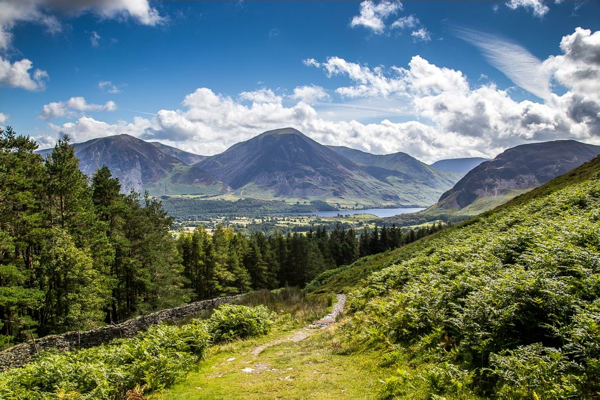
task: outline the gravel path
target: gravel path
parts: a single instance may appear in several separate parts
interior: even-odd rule
[[[254,355],[258,355],[267,348],[287,341],[298,342],[307,338],[315,332],[315,329],[323,329],[329,326],[335,322],[337,318],[344,310],[346,299],[346,294],[337,294],[336,296],[337,300],[332,309],[331,313],[316,321],[313,321],[310,325],[306,326],[300,330],[296,331],[290,336],[266,343],[253,349],[251,352]]]

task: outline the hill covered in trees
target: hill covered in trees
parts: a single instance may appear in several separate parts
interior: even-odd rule
[[[596,158],[580,167],[494,210],[389,253],[362,259],[348,267],[343,267],[320,276],[309,287],[314,294],[351,289],[351,318],[344,326],[343,351],[350,352],[380,349],[386,354],[385,364],[394,366],[396,372],[385,381],[382,398],[448,398],[565,399],[569,398],[592,399],[600,395],[600,265],[599,261],[600,249],[600,158]]]

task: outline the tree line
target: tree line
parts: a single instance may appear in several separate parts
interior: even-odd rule
[[[262,232],[252,234],[248,238],[232,229],[219,225],[210,236],[201,225],[190,233],[183,233],[176,239],[187,287],[192,290],[194,299],[203,299],[261,289],[273,289],[285,286],[296,286],[303,287],[320,273],[344,265],[349,265],[361,257],[378,253],[402,246],[441,229],[442,225],[434,224],[414,230],[404,230],[395,226],[363,230],[359,236],[354,229],[344,229],[339,225],[329,232],[324,226],[309,230],[306,234],[288,232],[285,236],[278,232],[268,237]]]
[[[181,304],[190,300],[190,292],[185,286],[177,249],[169,231],[172,221],[162,209],[160,202],[147,196],[141,197],[138,193],[122,194],[118,179],[113,178],[107,167],[99,168],[90,180],[81,172],[68,136],[60,139],[46,160],[36,153],[37,144],[27,136],[17,136],[10,127],[0,130],[0,348],[12,342],[29,338],[32,334],[43,335],[71,330],[81,330],[126,319],[134,315]]]
[[[304,234],[275,234],[269,237],[259,232],[248,237],[219,225],[210,236],[201,226],[192,233],[182,233],[176,240],[169,230],[174,220],[164,211],[160,200],[134,192],[123,194],[119,182],[104,165],[89,178],[79,170],[79,163],[67,136],[61,138],[46,159],[35,153],[38,144],[27,136],[17,136],[11,128],[0,129],[0,348],[32,337],[73,330],[84,330],[125,320],[134,316],[198,300],[264,288],[271,289],[287,285],[303,287],[322,271],[351,263],[360,257],[403,245],[440,228],[436,225],[414,231],[385,227],[357,235],[353,229],[345,230],[338,226],[330,232],[322,227]]]

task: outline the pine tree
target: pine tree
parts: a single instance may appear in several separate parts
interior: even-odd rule
[[[14,338],[18,338],[26,329],[35,327],[36,323],[31,314],[42,306],[43,293],[39,288],[35,268],[40,252],[40,245],[47,233],[43,206],[43,184],[45,177],[45,169],[41,157],[33,152],[37,149],[36,143],[28,137],[18,136],[9,126],[6,130],[0,129],[0,349]]]

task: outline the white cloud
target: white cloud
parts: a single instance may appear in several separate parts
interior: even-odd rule
[[[91,44],[94,47],[98,47],[99,45],[99,41],[101,38],[101,37],[96,31],[92,31],[91,34],[90,38]]]
[[[426,29],[422,27],[422,28],[412,32],[411,35],[413,37],[413,41],[418,42],[422,41],[424,42],[431,41],[431,36],[430,32]]]
[[[319,67],[320,67],[320,63],[318,63],[314,58],[311,58],[303,60],[303,64],[310,67],[310,66]]]
[[[399,78],[387,77],[381,67],[376,67],[372,69],[366,66],[350,62],[338,57],[329,57],[325,63],[321,63],[311,62],[310,64],[318,67],[322,67],[330,77],[337,75],[346,75],[357,84],[353,86],[342,87],[336,88],[336,93],[344,97],[387,97],[396,93],[402,92],[404,88],[404,82]]]
[[[329,100],[330,98],[329,94],[322,87],[313,85],[307,86],[301,86],[294,89],[293,93],[290,97],[297,100],[302,101],[308,104],[313,104],[317,102]]]
[[[60,23],[56,17],[45,14],[40,10],[40,1],[2,0],[0,4],[2,12],[0,12],[0,49],[6,49],[10,47],[12,40],[12,35],[11,31],[18,22],[35,22],[44,25],[49,33],[58,33],[62,29]]]
[[[76,1],[68,0],[0,0],[0,5],[2,9],[0,13],[0,49],[7,49],[13,40],[11,31],[18,22],[34,22],[45,26],[47,31],[51,33],[56,33],[62,31],[62,27],[54,12],[60,12],[72,16],[76,16],[87,12],[91,12],[103,18],[112,18],[121,19],[132,18],[141,24],[154,26],[165,22],[165,18],[161,16],[155,8],[151,7],[148,0],[80,0]]]
[[[77,112],[94,111],[112,111],[116,110],[116,105],[113,101],[109,101],[103,105],[87,103],[83,97],[73,97],[65,102],[54,102],[44,105],[42,113],[40,115],[40,119],[50,119],[56,117],[73,117],[77,116]]]
[[[9,119],[9,115],[2,113],[0,113],[0,125],[5,124],[5,122]]]
[[[486,33],[469,29],[454,29],[455,34],[460,38],[470,43],[478,48],[484,55],[487,61],[494,67],[499,70],[518,86],[535,95],[543,99],[548,99],[551,93],[549,85],[550,79],[550,74],[543,66],[541,61],[520,45],[508,41],[493,35]]]
[[[410,15],[408,16],[402,17],[395,21],[391,26],[392,29],[408,29],[415,28],[420,22],[418,18],[417,19],[414,15]]]
[[[413,96],[422,97],[437,94],[444,92],[463,93],[469,91],[469,84],[465,75],[460,71],[436,66],[419,56],[414,56],[408,64],[409,69],[397,68],[401,75],[406,88]]]
[[[115,85],[110,81],[99,81],[98,86],[100,89],[108,93],[112,94],[116,94],[121,92],[121,90]]]
[[[541,18],[549,11],[549,7],[544,4],[542,0],[510,0],[505,4],[510,8],[514,10],[518,8],[529,8],[533,14],[537,17]]]
[[[580,90],[577,82],[569,81],[570,91],[562,95],[550,94],[544,103],[512,100],[508,91],[499,89],[492,83],[472,86],[461,71],[436,66],[420,56],[414,56],[406,67],[372,68],[333,57],[322,63],[312,59],[307,65],[320,67],[332,78],[337,76],[350,80],[352,85],[339,87],[337,93],[343,95],[352,88],[360,96],[342,104],[331,102],[325,106],[313,108],[298,94],[295,104],[287,106],[269,89],[242,93],[234,98],[216,93],[208,88],[199,88],[185,97],[182,110],[161,110],[152,118],[136,117],[132,123],[121,122],[109,124],[86,117],[58,126],[50,124],[51,131],[67,133],[79,141],[94,137],[125,133],[145,139],[159,140],[186,150],[209,155],[218,153],[230,146],[267,130],[291,125],[323,144],[343,145],[379,154],[403,151],[427,162],[442,158],[479,156],[492,157],[509,147],[528,142],[561,139],[575,139],[600,144],[600,100],[592,94]],[[595,62],[596,33],[577,29],[574,34],[564,37],[561,45],[564,55],[552,58],[553,74],[558,76],[563,65],[576,62],[588,66]],[[367,123],[356,119],[367,112],[379,117],[378,122]],[[419,120],[400,122],[390,119],[408,115]],[[336,108],[347,110],[344,120],[335,117]],[[568,79],[588,79],[578,73]]]
[[[75,123],[69,122],[62,125],[57,125],[50,123],[48,125],[55,134],[67,134],[72,138],[73,142],[81,142],[95,138],[123,134],[128,134],[134,136],[138,136],[146,129],[150,128],[150,121],[140,117],[134,117],[134,123],[128,123],[121,121],[115,124],[109,124],[105,122],[98,121],[90,117],[82,116]],[[47,137],[42,136],[43,142],[52,143]],[[34,139],[39,142],[38,138]]]
[[[37,90],[44,90],[46,82],[49,78],[47,72],[39,69],[35,69],[32,76],[29,71],[33,68],[33,63],[28,59],[24,59],[11,63],[10,61],[3,59],[0,55],[0,86],[8,86],[16,88],[21,88],[32,91]]]
[[[353,17],[349,26],[353,27],[362,26],[371,30],[376,34],[382,34],[386,28],[384,20],[402,9],[402,4],[398,1],[382,1],[378,3],[368,0],[362,2],[360,5],[360,15]]]
[[[589,30],[578,27],[573,34],[563,37],[560,44],[561,49],[565,55],[551,57],[544,62],[544,67],[548,72],[553,74],[557,81],[575,92],[579,94],[600,97],[600,30],[593,33]]]
[[[276,95],[272,90],[264,88],[256,91],[246,92],[239,93],[242,100],[252,101],[251,102],[260,104],[265,103],[281,103],[282,99],[281,97]]]

